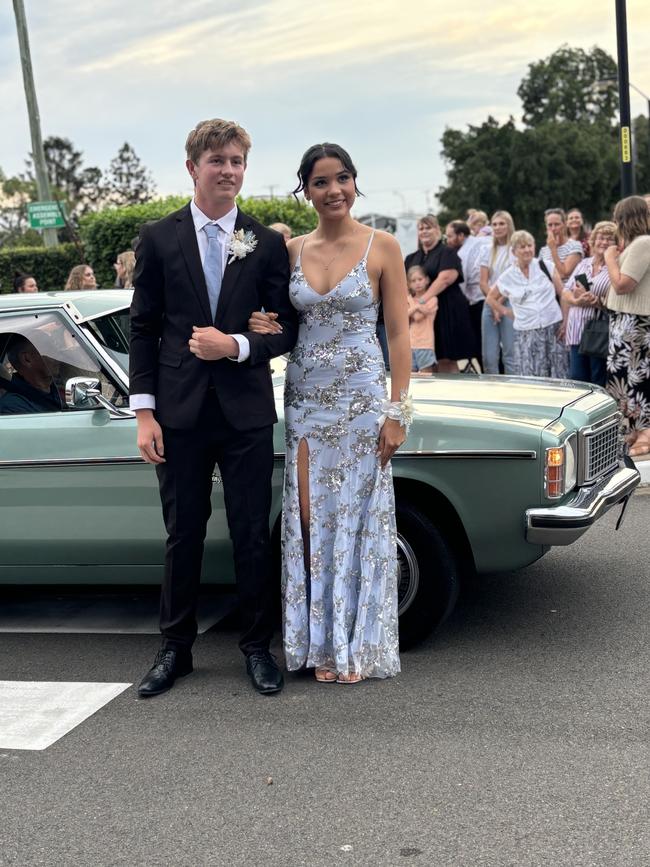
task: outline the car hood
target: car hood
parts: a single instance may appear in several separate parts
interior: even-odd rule
[[[526,377],[515,377],[480,375],[435,375],[429,379],[412,378],[410,389],[414,400],[416,418],[423,417],[440,418],[450,413],[456,416],[515,420],[521,424],[543,428],[559,417],[566,406],[591,393],[592,389],[588,384],[573,381]]]
[[[451,375],[436,375],[426,378],[412,377],[410,391],[413,397],[416,427],[418,422],[452,420],[463,425],[473,421],[510,423],[518,427],[542,429],[559,417],[565,407],[592,393],[592,386],[577,381],[524,377],[455,374]],[[283,395],[283,378],[281,374],[274,377],[276,403],[281,407]]]

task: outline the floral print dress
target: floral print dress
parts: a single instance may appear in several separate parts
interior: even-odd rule
[[[650,317],[610,310],[609,331],[609,346],[607,364],[607,390],[615,399],[628,423],[630,431],[650,428]]]
[[[384,364],[376,334],[377,310],[366,264],[374,232],[362,259],[328,294],[320,295],[307,283],[298,257],[290,281],[290,297],[299,314],[299,336],[286,368],[285,390],[286,460],[282,538],[282,561],[284,650],[288,670],[323,666],[340,673],[374,677],[388,677],[400,671],[398,644],[396,537],[393,485],[390,465],[383,471],[376,456],[383,402],[387,397]],[[305,570],[298,487],[297,452],[303,439],[308,447],[310,517],[309,538],[309,570]]]

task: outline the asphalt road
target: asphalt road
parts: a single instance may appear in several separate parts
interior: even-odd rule
[[[197,671],[161,698],[140,702],[131,688],[44,752],[0,751],[0,865],[208,865],[278,867],[334,865],[572,865],[650,865],[649,650],[648,633],[650,496],[635,495],[622,531],[615,533],[612,513],[572,548],[555,550],[524,572],[489,576],[466,589],[453,616],[433,640],[402,656],[403,674],[394,680],[353,686],[317,685],[310,676],[290,676],[282,695],[263,699],[252,692],[245,678],[233,627],[223,625],[199,638],[196,648]],[[0,680],[139,681],[157,647],[156,637],[125,635],[1,635]]]

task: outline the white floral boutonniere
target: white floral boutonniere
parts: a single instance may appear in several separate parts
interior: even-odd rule
[[[227,264],[231,264],[236,259],[242,259],[247,255],[254,250],[257,245],[257,239],[252,231],[245,231],[242,229],[238,229],[231,235],[228,246],[227,253],[231,256],[228,260]]]

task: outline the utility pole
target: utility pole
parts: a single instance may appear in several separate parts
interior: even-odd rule
[[[13,0],[20,54],[29,120],[32,146],[32,153],[36,177],[39,200],[45,202],[51,200],[49,181],[45,159],[40,126],[40,118],[37,101],[32,68],[28,32],[23,0]],[[43,233],[45,247],[56,247],[58,243],[57,230],[52,228],[44,228]]]
[[[632,159],[629,84],[626,8],[626,0],[616,0],[616,14],[617,48],[619,99],[620,125],[621,181],[621,198],[635,194],[635,183],[633,163]]]

